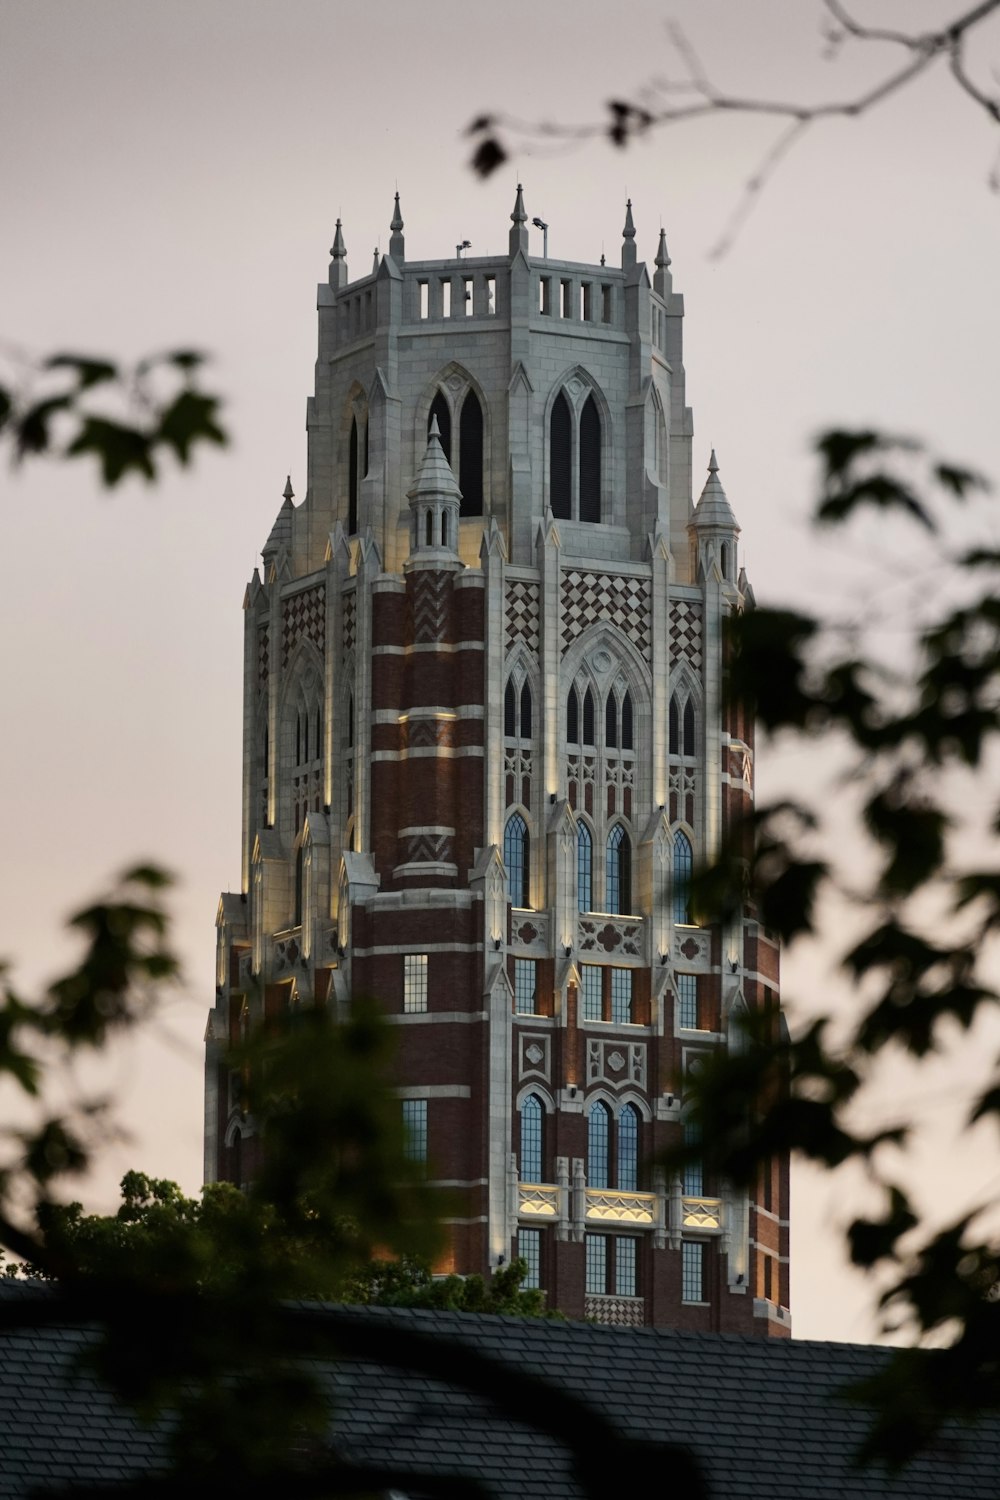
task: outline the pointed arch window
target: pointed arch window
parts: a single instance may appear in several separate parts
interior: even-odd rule
[[[520,1177],[522,1182],[537,1183],[543,1182],[543,1143],[544,1109],[537,1095],[529,1095],[523,1102],[520,1109]]]
[[[617,748],[619,742],[618,725],[618,704],[613,692],[609,692],[606,703],[605,718],[605,743],[608,747]]]
[[[572,414],[569,402],[564,392],[560,392],[553,406],[550,418],[549,495],[553,516],[558,519],[572,519]]]
[[[633,712],[631,693],[626,690],[621,705],[621,749],[630,750],[634,749]]]
[[[583,703],[583,744],[588,745],[595,745],[595,704],[592,690],[588,686]]]
[[[578,697],[575,687],[570,686],[567,698],[567,741],[570,745],[579,743],[579,704]]]
[[[620,1191],[627,1192],[637,1191],[638,1169],[639,1116],[634,1106],[627,1104],[621,1110],[618,1122],[617,1155],[617,1186]]]
[[[675,756],[680,754],[680,742],[679,713],[676,694],[670,697],[669,710],[669,730],[668,734],[669,754]]]
[[[517,722],[517,700],[513,679],[508,679],[505,690],[504,699],[504,733],[506,738],[515,738]]]
[[[690,888],[693,864],[692,846],[686,834],[681,830],[676,830],[674,838],[672,905],[674,922],[681,925],[690,923]]]
[[[591,394],[584,404],[580,418],[579,455],[579,519],[584,522],[599,523],[601,519],[601,425],[596,403]]]
[[[632,909],[631,876],[631,842],[625,827],[620,823],[616,823],[608,836],[606,850],[606,911],[611,914],[629,914]]]
[[[694,757],[696,753],[696,746],[695,714],[693,700],[689,697],[685,705],[683,719],[682,753],[686,757]]]
[[[514,674],[507,681],[504,696],[504,738],[522,741],[530,741],[532,734],[532,695],[529,681],[525,678],[518,692]]]
[[[460,516],[479,516],[483,514],[483,435],[484,429],[482,408],[474,391],[469,389],[462,404],[459,422],[459,466],[458,481],[461,495]]]
[[[352,417],[349,442],[348,487],[348,535],[355,535],[358,530],[360,478],[359,459],[359,435],[357,417]]]
[[[577,841],[577,903],[579,912],[589,912],[593,910],[593,841],[589,827],[581,820],[578,824]]]
[[[610,1116],[608,1107],[599,1099],[591,1107],[588,1113],[588,1159],[587,1182],[591,1188],[608,1188],[609,1158]]]
[[[514,813],[507,821],[504,834],[504,861],[508,875],[510,901],[514,907],[525,908],[529,906],[530,872],[530,839],[527,825],[520,813]]]

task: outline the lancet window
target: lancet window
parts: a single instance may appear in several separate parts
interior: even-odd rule
[[[543,1182],[544,1107],[538,1097],[532,1094],[525,1098],[520,1108],[520,1179],[531,1184]]]
[[[506,683],[504,693],[505,797],[507,806],[521,805],[531,808],[531,796],[533,725],[533,698],[531,684],[523,664],[518,664],[511,670]]]
[[[481,516],[484,512],[484,411],[475,390],[468,386],[456,407],[458,421],[454,424],[452,408],[443,390],[436,391],[428,415],[428,433],[433,419],[437,418],[441,445],[461,491],[460,516]]]
[[[552,405],[549,423],[549,501],[554,517],[596,523],[601,521],[602,423],[594,395],[589,393],[580,407],[574,407],[566,390],[561,390]]]
[[[600,696],[597,685],[584,670],[568,688],[565,713],[567,797],[578,817],[578,865],[577,892],[579,909],[628,915],[632,910],[632,821],[636,791],[636,721],[632,692],[623,676],[615,677]]]
[[[670,805],[669,814],[671,822],[684,822],[690,827],[696,826],[696,806],[698,787],[698,703],[693,689],[685,685],[675,690],[670,697],[668,716],[669,786]]]

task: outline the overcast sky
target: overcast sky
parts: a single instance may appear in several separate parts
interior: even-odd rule
[[[484,108],[569,122],[600,118],[603,101],[680,67],[664,23],[680,20],[717,85],[741,94],[811,100],[849,95],[893,58],[881,49],[826,59],[814,0],[628,0],[613,13],[606,3],[512,0],[490,7],[451,0],[360,6],[314,0],[10,0],[0,6],[0,170],[4,210],[0,329],[5,352],[87,351],[129,360],[160,348],[195,345],[214,354],[208,384],[224,394],[233,447],[150,489],[134,483],[109,497],[87,470],[46,465],[3,477],[3,584],[0,593],[3,813],[1,944],[25,990],[54,974],[73,954],[58,933],[65,915],[135,857],[154,857],[177,872],[177,941],[187,977],[156,1029],[112,1068],[132,1140],[110,1150],[90,1189],[94,1206],[111,1206],[117,1177],[131,1164],[197,1189],[201,1168],[201,1036],[213,992],[214,916],[219,889],[239,887],[242,596],[290,475],[299,495],[304,487],[304,416],[315,354],[315,283],[325,279],[335,219],[342,216],[352,277],[367,274],[375,246],[387,249],[393,192],[400,189],[409,258],[440,257],[467,238],[478,255],[505,248],[516,180],[523,180],[528,213],[547,219],[554,258],[618,261],[625,197],[632,197],[640,254],[651,263],[662,222],[686,307],[686,363],[699,473],[715,444],[727,493],[741,523],[750,577],[760,601],[811,598],[851,583],[851,555],[825,553],[807,531],[810,436],[825,423],[871,423],[916,434],[999,477],[1000,198],[985,186],[1000,134],[941,73],[864,120],[821,125],[785,160],[724,260],[709,257],[776,130],[767,120],[726,117],[655,134],[622,153],[601,142],[573,152],[528,148],[484,186],[471,176],[463,127]],[[797,1173],[793,1206],[793,1308],[796,1333],[814,1338],[868,1337],[867,1290],[837,1264],[835,1222],[851,1212],[847,1190]],[[958,8],[929,0],[857,0],[864,18],[913,25]],[[826,984],[823,958],[790,960],[787,994]],[[961,1181],[943,1119],[936,1135],[947,1180],[927,1184],[937,1199]],[[1000,62],[1000,24],[971,44],[978,77]],[[875,562],[892,573],[892,548],[875,537]]]

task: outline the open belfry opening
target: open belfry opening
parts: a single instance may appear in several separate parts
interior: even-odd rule
[[[739,552],[740,532],[712,450],[693,485],[693,426],[682,362],[683,305],[661,229],[652,272],[638,259],[631,203],[626,210],[619,267],[532,256],[526,207],[518,186],[506,255],[408,262],[398,194],[387,255],[352,282],[340,220],[318,297],[319,337],[304,499],[289,484],[245,598],[242,890],[219,901],[217,994],[207,1030],[205,1179],[249,1179],[259,1147],[225,1050],[268,1012],[318,1002],[346,1016],[353,995],[375,995],[399,1038],[395,1083],[412,1153],[449,1192],[447,1267],[484,1275],[519,1254],[552,1306],[605,1323],[788,1335],[788,1161],[776,1160],[749,1192],[708,1176],[696,1162],[669,1180],[654,1159],[695,1129],[685,1115],[684,1080],[711,1048],[739,1045],[740,1013],[778,1003],[778,949],[749,911],[699,926],[689,900],[690,876],[753,803],[754,729],[723,697],[724,621],[753,602]]]

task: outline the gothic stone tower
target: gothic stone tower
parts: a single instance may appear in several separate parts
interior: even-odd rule
[[[297,507],[290,487],[246,593],[242,890],[219,903],[217,994],[207,1037],[206,1177],[240,1179],[252,1171],[256,1143],[224,1067],[225,1042],[272,1008],[318,1001],[342,1013],[356,992],[378,996],[399,1036],[397,1087],[413,1150],[462,1202],[450,1225],[450,1270],[484,1273],[515,1252],[565,1313],[606,1322],[787,1334],[787,1163],[775,1162],[750,1196],[692,1171],[671,1182],[646,1163],[685,1128],[683,1079],[706,1049],[729,1045],[739,1010],[776,1000],[779,956],[751,916],[707,929],[691,922],[687,874],[752,798],[753,732],[722,705],[722,620],[750,597],[737,555],[739,530],[712,459],[700,500],[691,504],[692,425],[682,367],[683,299],[674,289],[662,230],[652,278],[637,256],[629,206],[619,268],[532,258],[520,187],[506,257],[407,262],[397,194],[389,250],[363,279],[349,281],[339,220],[327,283],[319,286],[319,353],[308,413],[308,488]]]

